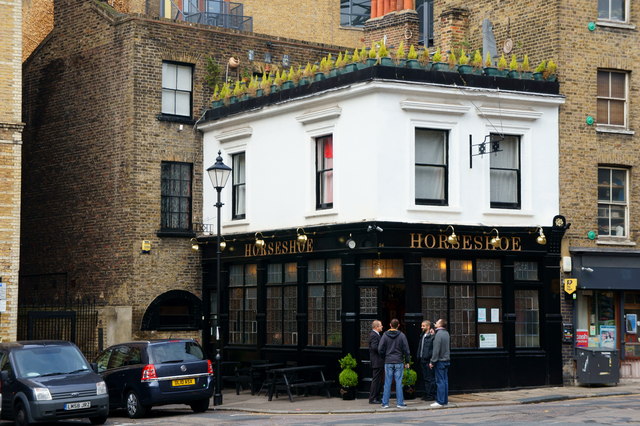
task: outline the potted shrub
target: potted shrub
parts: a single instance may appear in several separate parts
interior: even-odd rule
[[[414,363],[410,361],[410,367],[405,369],[404,368],[402,382],[403,390],[403,394],[405,399],[410,400],[415,399],[416,395],[417,372],[411,368]]]
[[[502,54],[498,61],[497,66],[498,71],[497,75],[501,77],[507,77],[508,71],[507,66],[508,68],[508,65],[506,59],[503,54]]]
[[[415,49],[414,45],[410,45],[409,52],[408,51],[406,64],[408,68],[412,68],[416,69],[421,67],[420,66],[418,59],[418,54],[416,50]]]
[[[529,60],[528,55],[524,55],[521,68],[521,78],[526,79],[532,79],[532,72],[531,72]]]
[[[483,65],[483,61],[482,56],[480,52],[477,48],[470,62],[474,69],[473,73],[478,75],[482,74]]]
[[[284,73],[284,71],[280,72],[276,70],[275,75],[272,81],[271,88],[271,93],[275,93],[279,91],[281,87],[284,80],[283,79],[282,73]]]
[[[346,50],[343,56],[343,64],[344,62],[343,72],[347,73],[350,72],[357,70],[357,68],[356,61],[354,60],[352,55],[348,55],[350,54]],[[357,53],[356,49],[353,54]],[[358,62],[359,60],[359,55],[358,57]]]
[[[295,71],[293,65],[289,70],[288,74],[284,69],[282,73],[282,78],[283,82],[281,86],[281,90],[286,90],[294,87],[295,85],[294,78]]]
[[[546,68],[546,61],[543,60],[535,69],[533,73],[533,79],[536,80],[542,80],[544,79],[543,74]]]
[[[271,85],[272,84],[270,74],[268,71],[264,71],[266,72],[263,72],[262,78],[260,82],[260,89],[262,90],[262,94],[265,95],[270,93]]]
[[[309,63],[307,63],[307,64],[302,72],[301,77],[299,83],[299,85],[305,85],[310,84],[313,80],[313,79],[315,72],[315,65],[313,66]]]
[[[556,75],[557,65],[553,60],[549,60],[546,65],[546,67],[544,71],[543,72],[543,76],[545,80],[552,81],[556,81],[557,77]]]
[[[220,97],[223,101],[224,105],[228,105],[231,103],[230,98],[231,100],[232,91],[228,83],[224,83],[220,91]]]
[[[378,56],[380,59],[380,64],[384,66],[394,66],[394,63],[386,46],[382,41],[378,50]]]
[[[511,59],[509,66],[509,71],[508,76],[512,78],[520,78],[520,74],[519,67],[516,56],[512,54]]]
[[[395,53],[395,61],[397,65],[403,67],[406,65],[406,61],[407,55],[404,44],[404,41],[401,41]]]
[[[456,64],[457,62],[455,53],[452,51],[450,52],[449,52],[447,57],[446,59],[448,66],[448,71],[452,71],[455,72],[457,71],[457,66]]]
[[[220,107],[224,105],[224,101],[222,99],[220,92],[219,86],[217,85],[216,85],[211,99],[212,101],[212,108],[216,108]]]
[[[363,62],[363,58],[361,58],[359,50],[357,49],[358,48],[354,49],[353,54],[351,57],[352,64],[355,68],[357,71],[357,69],[361,69],[365,67]]]
[[[378,56],[377,51],[378,49],[375,42],[374,42],[369,50],[367,54],[366,65],[371,66],[375,65],[378,61]]]
[[[248,84],[246,88],[246,94],[249,98],[256,97],[259,87],[257,80],[257,77],[256,77],[251,76]]]
[[[466,53],[464,49],[462,49],[458,60],[458,71],[462,74],[468,74],[473,73],[474,69],[473,65],[469,64],[469,57]]]
[[[358,375],[353,369],[356,367],[357,363],[354,357],[349,352],[347,355],[339,360],[339,365],[342,370],[339,375],[338,379],[341,387],[340,392],[344,400],[351,400],[355,399],[356,389],[358,382]]]
[[[432,65],[430,61],[430,55],[429,51],[425,48],[421,53],[419,56],[418,60],[421,66],[423,66],[426,70],[430,70],[432,67]]]
[[[445,58],[443,63],[443,57],[439,48],[438,48],[434,54],[433,53],[432,61],[433,61],[431,69],[437,71],[448,71],[449,67],[449,66],[446,61],[446,59]]]
[[[497,73],[498,69],[495,67],[493,65],[491,56],[489,52],[487,52],[485,57],[485,61],[483,70],[485,75],[490,76],[495,76],[499,73]]]

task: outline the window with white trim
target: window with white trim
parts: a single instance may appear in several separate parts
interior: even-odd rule
[[[415,203],[419,205],[448,205],[448,162],[447,145],[448,133],[442,130],[424,129],[415,128]]]
[[[504,135],[504,139],[500,140],[500,151],[490,154],[490,204],[491,208],[521,209],[521,171],[520,148],[520,137],[512,135]]]
[[[332,135],[316,138],[316,210],[329,209],[333,207],[333,150]]]
[[[192,79],[193,69],[192,65],[164,61],[162,65],[162,114],[191,117],[192,113]]]
[[[626,115],[628,91],[627,88],[627,77],[628,73],[621,71],[598,70],[597,79],[597,120],[598,124],[603,125],[618,126],[626,128],[627,124]]]
[[[246,194],[245,165],[245,153],[232,154],[232,219],[235,220],[244,219],[246,215],[246,208],[245,204]]]
[[[628,215],[628,170],[623,168],[599,167],[598,172],[598,236],[624,237],[628,237],[627,221]]]
[[[621,22],[627,22],[627,0],[598,0],[598,19],[601,20]]]

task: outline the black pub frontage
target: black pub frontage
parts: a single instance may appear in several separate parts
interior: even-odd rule
[[[533,386],[562,385],[562,323],[560,309],[560,243],[566,228],[564,217],[556,216],[551,227],[498,227],[388,222],[367,222],[275,230],[246,234],[225,234],[222,254],[220,332],[224,360],[243,361],[257,359],[304,364],[324,364],[327,378],[337,379],[339,358],[349,353],[357,357],[361,391],[368,389],[369,377],[367,339],[372,320],[380,319],[387,330],[391,318],[398,318],[415,354],[422,319],[446,318],[451,336],[452,358],[450,373],[450,391],[466,391]],[[203,279],[205,322],[203,340],[213,354],[217,344],[212,312],[216,311],[216,236],[198,238],[203,252]]]

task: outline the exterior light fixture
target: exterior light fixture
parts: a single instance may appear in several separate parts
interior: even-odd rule
[[[379,277],[383,274],[383,270],[381,260],[378,258],[376,261],[375,259],[373,264],[374,268],[374,275],[378,277]]]
[[[220,241],[219,245],[220,251],[224,251],[226,247],[226,241],[223,236],[221,243]]]
[[[297,239],[298,243],[306,243],[308,239],[308,238],[303,228],[298,228],[296,232],[297,232]]]
[[[357,244],[356,244],[355,240],[352,239],[352,235],[350,234],[348,239],[346,240],[345,244],[349,249],[353,249],[355,248]]]
[[[216,364],[215,371],[221,371],[222,355],[222,345],[220,329],[219,313],[221,305],[221,253],[222,249],[221,232],[221,208],[223,204],[221,201],[221,191],[226,184],[232,172],[231,168],[223,163],[220,150],[219,149],[215,164],[208,168],[207,171],[213,186],[217,193],[217,200],[215,204],[217,211],[217,237],[216,264],[216,312],[210,312],[212,315],[211,332],[212,335],[215,326],[216,349],[215,362]],[[214,406],[222,405],[223,401],[222,388],[222,381],[221,374],[216,374],[215,388],[213,398]],[[203,295],[209,291],[203,286]],[[205,311],[207,313],[208,307]]]
[[[190,241],[192,250],[197,251],[199,250],[199,244],[196,238],[191,238],[191,240]]]
[[[496,236],[492,238],[491,237],[490,244],[496,249],[500,247],[501,241],[498,230],[495,228],[494,228],[488,233],[490,234],[494,231],[496,232]]]
[[[536,237],[536,242],[541,245],[545,245],[547,243],[547,239],[543,231],[543,228],[539,226],[537,230],[539,234],[537,238]]]
[[[264,237],[261,232],[256,232],[255,235],[255,243],[254,243],[256,247],[260,248],[264,247],[265,244]]]
[[[445,229],[445,233],[450,227],[452,231],[452,233],[447,238],[448,243],[452,245],[456,245],[458,242],[458,238],[456,234],[455,235],[455,230],[453,226],[451,225],[447,225],[449,226]]]

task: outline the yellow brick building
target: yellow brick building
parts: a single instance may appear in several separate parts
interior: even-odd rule
[[[0,28],[0,107],[0,284],[0,340],[9,341],[16,339],[18,282],[20,239],[20,199],[22,131],[23,127],[21,120],[22,73],[21,62],[22,31],[21,0],[10,0],[0,3],[0,14],[3,18]]]

